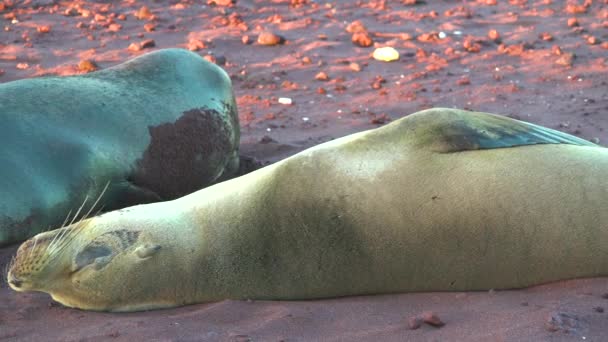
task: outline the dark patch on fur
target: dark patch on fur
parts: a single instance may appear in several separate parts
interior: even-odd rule
[[[231,138],[234,134],[234,129],[230,114],[234,109],[227,105],[224,115],[213,109],[197,108],[183,112],[182,116],[173,123],[166,123],[153,127],[149,127],[151,141],[143,155],[136,163],[136,170],[131,179],[132,184],[152,190],[164,199],[173,199],[190,193],[212,183],[217,175],[217,170],[225,165],[235,149]]]

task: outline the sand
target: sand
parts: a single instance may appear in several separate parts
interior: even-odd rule
[[[69,75],[109,67],[156,48],[186,47],[223,66],[233,79],[242,128],[241,152],[268,165],[313,145],[359,131],[374,128],[421,109],[440,106],[493,112],[555,128],[604,145],[608,139],[608,1],[489,1],[378,1],[290,1],[272,0],[202,1],[104,1],[0,0],[0,82],[44,75]],[[134,341],[269,341],[416,340],[431,341],[608,340],[608,300],[602,297],[608,290],[607,279],[585,279],[560,282],[522,290],[486,292],[401,294],[300,302],[228,301],[134,314],[93,313],[64,308],[43,294],[18,294],[0,284],[0,341],[92,341],[101,340]],[[410,319],[431,311],[446,324],[439,328],[424,324],[414,331],[408,328]],[[400,60],[388,63],[371,59],[375,47],[393,46],[400,54]],[[279,35],[263,41],[279,40],[278,45],[263,45],[256,42],[262,31]],[[4,267],[15,247],[0,249],[0,267]],[[351,41],[355,32],[358,44],[372,44],[362,48]],[[280,104],[279,98],[289,98],[293,104]]]

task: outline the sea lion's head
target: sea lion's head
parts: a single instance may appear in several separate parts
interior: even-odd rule
[[[69,278],[70,273],[69,258],[70,252],[74,247],[75,227],[70,226],[52,231],[41,233],[26,241],[19,247],[9,266],[7,277],[7,281],[9,285],[13,290],[21,292],[28,291],[43,291],[47,292],[56,286],[61,286],[65,280]]]

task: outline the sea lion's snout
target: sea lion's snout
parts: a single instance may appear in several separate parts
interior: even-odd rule
[[[7,281],[10,287],[17,291],[19,291],[21,288],[23,284],[23,281],[9,274],[7,278]]]

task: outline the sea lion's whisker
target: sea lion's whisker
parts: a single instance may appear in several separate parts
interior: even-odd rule
[[[65,227],[66,224],[69,219],[70,216],[72,212],[72,209],[70,209],[68,213],[60,227],[61,228]]]
[[[35,249],[37,244],[38,239],[36,238],[34,238],[34,243],[32,247],[31,247],[29,252],[28,254],[28,258],[30,258],[34,252]]]
[[[57,238],[57,240],[54,239],[54,243],[50,244],[49,247],[49,252],[50,254],[54,254],[57,249],[58,246],[61,245],[63,239],[68,232],[69,229],[68,229],[64,227],[64,231],[61,232]],[[74,223],[88,200],[89,196],[87,194],[83,202],[77,211],[68,225],[69,226],[70,226]]]
[[[108,181],[99,195],[95,201],[87,212],[75,225],[75,227],[71,228],[67,235],[65,235],[59,243],[55,250],[59,255],[63,249],[64,250],[65,246],[69,245],[82,229],[86,225],[84,222],[89,216],[94,209],[98,204],[105,193],[109,187],[110,181]],[[96,213],[96,215],[101,211],[101,207]],[[73,224],[71,222],[70,226]]]

